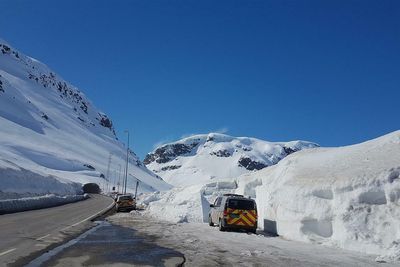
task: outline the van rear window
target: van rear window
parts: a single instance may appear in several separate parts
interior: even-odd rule
[[[242,200],[234,199],[230,199],[228,203],[228,208],[236,209],[247,210],[251,210],[255,209],[255,202],[248,200]]]
[[[120,196],[119,199],[119,201],[123,201],[128,200],[129,201],[134,199],[130,196]]]

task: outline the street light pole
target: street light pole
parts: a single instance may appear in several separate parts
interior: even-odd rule
[[[129,153],[129,139],[130,139],[129,135],[129,131],[127,130],[123,131],[126,133],[127,133],[127,146],[126,163],[126,170],[125,175],[124,190],[124,194],[126,194],[127,186],[128,169]]]
[[[110,189],[109,191],[110,174],[110,169],[112,157],[112,153],[109,153],[109,156],[107,168],[107,173],[106,177],[107,181],[107,185],[106,189],[109,194]]]
[[[136,183],[135,194],[135,198],[134,196],[135,200],[136,200],[138,188],[140,180],[136,177],[130,174],[129,174],[131,177],[136,179]]]
[[[139,180],[137,179],[136,183],[135,194],[135,200],[137,200],[137,193],[139,184]]]
[[[119,164],[118,180],[117,187],[118,188],[117,191],[118,193],[120,193],[120,188],[121,174],[121,164]]]

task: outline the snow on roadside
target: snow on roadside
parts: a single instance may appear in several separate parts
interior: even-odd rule
[[[246,174],[235,179],[191,186],[186,188],[175,188],[169,191],[147,197],[148,208],[145,212],[152,216],[174,222],[204,222],[204,214],[208,212],[208,202],[212,202],[218,194],[234,192],[255,198],[258,206],[259,218],[259,228],[278,234],[287,239],[314,243],[347,249],[380,256],[376,261],[391,261],[400,260],[399,246],[400,242],[400,130],[382,137],[356,145],[337,148],[318,148],[297,152],[284,159],[276,165],[251,174]]]
[[[12,213],[30,210],[47,208],[75,202],[83,200],[89,197],[86,195],[77,195],[59,196],[52,194],[36,197],[31,197],[15,199],[0,200],[0,214]]]
[[[147,208],[144,213],[151,216],[161,219],[176,223],[189,222],[207,222],[208,218],[208,214],[210,209],[209,204],[219,195],[223,193],[232,193],[237,187],[237,181],[220,181],[206,184],[207,185],[195,185],[184,188],[185,187],[176,187],[168,191],[142,195],[138,200],[140,204],[147,206]]]
[[[338,148],[328,148],[302,151],[284,160],[278,165],[257,174],[262,180],[262,185],[256,188],[256,194],[260,215],[265,220],[260,226],[269,231],[275,231],[280,235],[286,238],[300,241],[311,242],[358,251],[365,253],[385,255],[385,259],[394,259],[397,252],[392,249],[400,243],[400,130],[382,137],[356,145]]]
[[[65,180],[42,174],[33,172],[25,169],[12,166],[13,168],[0,169],[1,184],[0,189],[0,199],[8,199],[32,196],[44,195],[51,193],[59,195],[73,195],[82,193],[82,188],[81,184],[71,182],[70,180]]]
[[[174,188],[165,192],[159,192],[152,194],[144,199],[138,200],[143,204],[148,204],[148,206],[145,213],[151,216],[159,218],[176,223],[202,221],[202,216],[200,204],[200,190],[199,186],[192,186],[184,189],[180,188]]]

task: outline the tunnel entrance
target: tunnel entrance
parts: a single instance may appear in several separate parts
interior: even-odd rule
[[[87,193],[100,194],[101,191],[99,185],[95,183],[87,183],[83,185],[82,189],[84,193]]]

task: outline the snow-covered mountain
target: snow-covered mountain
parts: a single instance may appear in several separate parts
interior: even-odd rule
[[[149,205],[147,210],[149,214],[175,222],[196,222],[207,221],[209,206],[217,196],[226,193],[236,193],[252,197],[256,200],[259,214],[258,224],[261,229],[278,234],[286,239],[310,242],[378,255],[377,261],[400,261],[400,130],[363,143],[344,147],[307,149],[291,154],[275,165],[253,173],[248,173],[233,179],[220,180],[186,187],[178,187],[166,192],[156,193],[142,200]]]
[[[222,134],[214,133],[209,134],[196,135],[171,143],[160,146],[146,156],[144,162],[148,168],[163,178],[167,182],[176,186],[184,186],[202,183],[223,178],[233,178],[245,173],[256,171],[275,164],[288,155],[305,148],[311,148],[319,146],[314,143],[302,141],[282,142],[268,142],[254,138],[242,137],[234,137]]]
[[[48,192],[59,193],[70,193],[80,186],[74,183],[96,182],[103,186],[105,180],[109,180],[112,184],[122,176],[125,164],[126,150],[122,143],[117,140],[111,119],[95,107],[80,90],[69,83],[42,63],[30,57],[24,55],[4,41],[0,39],[0,193],[44,193]],[[128,188],[133,188],[136,181],[132,176],[141,180],[141,191],[165,190],[171,187],[147,169],[132,151],[130,158],[130,166]],[[108,165],[110,153],[111,157],[110,169]]]

